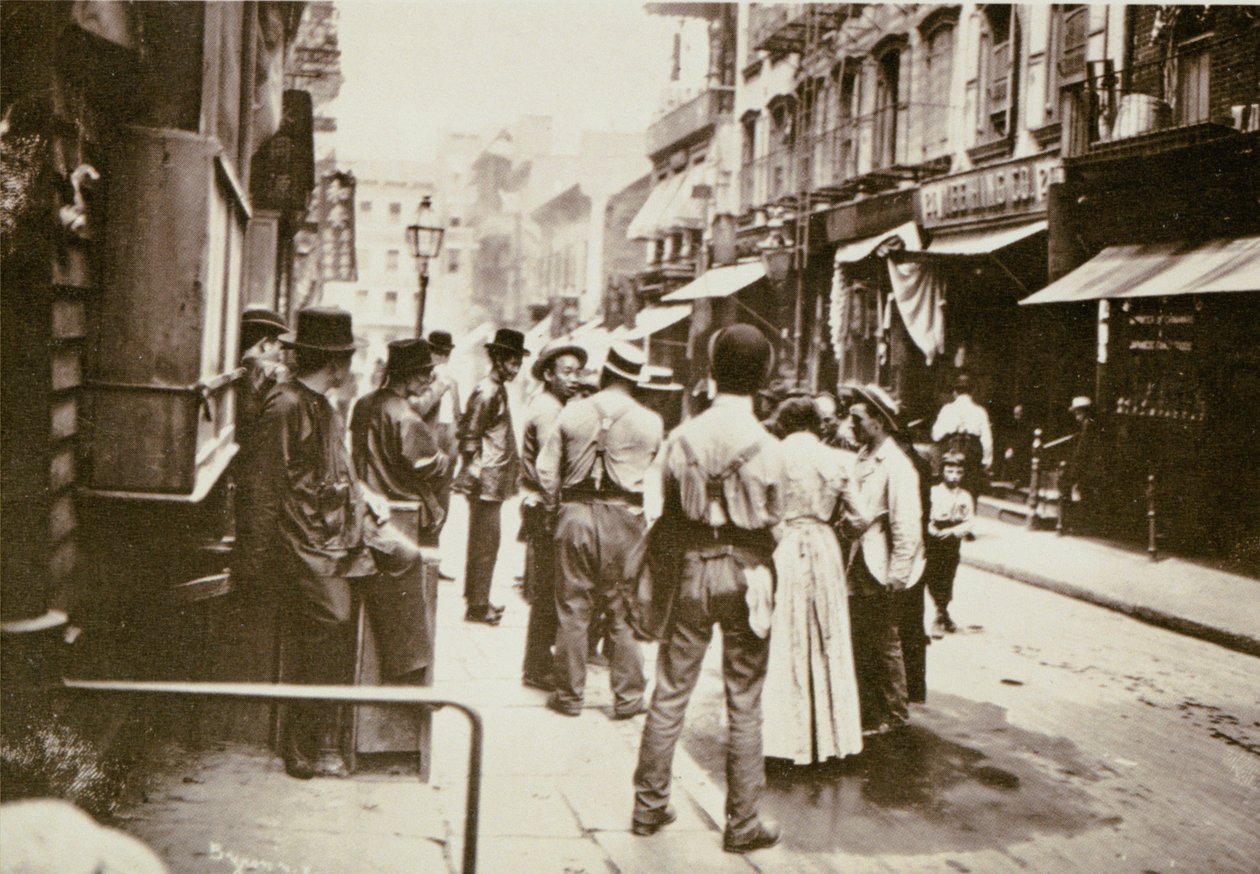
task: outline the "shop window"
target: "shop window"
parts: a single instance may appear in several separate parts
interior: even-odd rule
[[[1209,91],[1210,77],[1210,51],[1197,39],[1195,44],[1180,49],[1176,61],[1175,121],[1179,125],[1189,125],[1209,120],[1210,115]]]
[[[389,271],[397,271],[399,268],[399,250],[388,250],[386,254],[386,269]]]
[[[937,23],[926,36],[925,43],[926,50],[923,137],[924,157],[933,157],[947,153],[949,144],[950,101],[955,29],[954,22]]]
[[[874,135],[874,168],[890,167],[897,162],[898,114],[898,97],[900,82],[901,52],[899,48],[892,48],[887,50],[878,58],[876,72]]]
[[[396,316],[398,312],[398,300],[399,296],[397,291],[386,291],[384,297],[384,309],[386,316]]]

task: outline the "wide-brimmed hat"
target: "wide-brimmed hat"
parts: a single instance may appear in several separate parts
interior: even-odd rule
[[[242,312],[240,321],[242,329],[248,326],[254,328],[263,336],[278,336],[288,333],[290,329],[286,320],[278,313],[270,309],[260,306],[249,306]]]
[[[603,365],[604,371],[636,383],[638,382],[643,368],[646,363],[644,351],[638,347],[625,341],[618,341],[612,345]]]
[[[892,432],[899,429],[898,421],[901,411],[900,403],[882,387],[872,384],[861,385],[851,384],[846,387],[851,394],[853,403],[864,403],[874,412],[881,416]]]
[[[433,368],[430,345],[426,340],[413,338],[394,341],[388,344],[388,359],[386,365],[386,373],[392,377],[404,378]]]
[[[524,335],[519,331],[508,328],[501,328],[496,331],[494,340],[484,345],[488,350],[501,352],[507,354],[521,356],[528,356],[531,352],[524,347]]]
[[[683,386],[673,381],[673,372],[671,368],[652,365],[645,365],[636,384],[638,388],[644,390],[673,392],[683,390]]]
[[[429,333],[427,341],[430,347],[430,351],[437,354],[448,355],[455,347],[453,343],[452,336],[449,332],[441,330],[436,330]]]
[[[352,331],[352,317],[348,311],[333,307],[307,307],[298,312],[296,333],[280,337],[281,342],[288,347],[329,352],[351,352],[365,345],[364,341],[354,338]]]
[[[562,355],[571,355],[579,359],[579,367],[585,367],[588,359],[588,352],[580,346],[570,343],[560,343],[555,345],[549,344],[541,350],[536,361],[531,368],[531,375],[535,380],[542,381],[546,369],[551,362]]]
[[[1092,400],[1087,396],[1075,396],[1070,403],[1070,410],[1074,411],[1076,410],[1093,408]]]

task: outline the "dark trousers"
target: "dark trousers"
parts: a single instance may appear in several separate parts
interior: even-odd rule
[[[741,563],[732,558],[731,547],[689,551],[686,556],[674,612],[658,657],[657,680],[642,739],[635,775],[635,819],[650,822],[668,804],[674,751],[683,726],[686,707],[700,673],[715,622],[722,628],[722,667],[728,719],[726,833],[737,840],[747,837],[758,825],[757,809],[765,783],[762,737],[761,698],[769,652],[769,641],[756,636],[750,629]]]
[[[483,610],[489,606],[492,580],[500,546],[502,502],[483,500],[475,496],[468,496],[469,514],[464,593],[468,610],[472,612]]]
[[[851,632],[863,728],[874,728],[883,722],[894,724],[906,723],[909,715],[906,671],[894,608],[893,594],[871,578],[859,554],[852,567],[856,590],[864,593],[850,597]]]
[[[907,590],[892,593],[892,606],[901,652],[904,669],[907,699],[911,702],[922,703],[926,700],[926,653],[929,640],[924,623],[924,586],[918,583]]]
[[[559,625],[556,636],[555,673],[557,698],[568,708],[580,707],[584,696],[591,617],[603,613],[607,616],[613,644],[609,665],[615,713],[629,713],[641,707],[645,685],[641,650],[627,623],[625,601],[621,595],[627,554],[642,536],[645,525],[642,514],[633,512],[629,505],[612,502],[568,503],[562,504],[557,522],[556,547],[559,571],[555,602]]]
[[[554,539],[539,534],[530,537],[526,546],[526,593],[530,605],[522,670],[524,677],[542,681],[552,680],[554,665],[552,648],[555,643],[558,625],[555,588],[556,568]]]
[[[952,599],[955,578],[960,559],[960,541],[953,537],[940,539],[929,536],[926,539],[926,564],[923,577],[924,583],[939,614],[946,612]]]

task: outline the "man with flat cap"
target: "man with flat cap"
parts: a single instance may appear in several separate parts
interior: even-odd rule
[[[422,393],[433,380],[433,365],[427,342],[419,338],[390,342],[383,384],[376,390],[359,399],[354,408],[351,421],[352,455],[358,477],[364,485],[391,500],[413,502],[418,505],[418,542],[424,546],[437,548],[437,532],[446,515],[436,493],[451,464],[451,458],[441,450],[433,433],[408,398]]]
[[[565,406],[575,395],[578,377],[587,360],[587,352],[580,345],[552,343],[542,349],[531,368],[531,376],[543,385],[526,407],[521,449],[522,477],[521,529],[526,545],[524,593],[530,606],[522,671],[523,685],[547,691],[554,689],[552,648],[555,642],[557,627],[555,596],[556,570],[553,527],[549,524],[549,512],[537,469],[538,456]]]
[[[635,794],[632,830],[635,835],[650,835],[677,819],[669,800],[674,750],[682,730],[685,711],[717,623],[722,629],[723,669],[729,729],[726,761],[727,791],[724,850],[741,854],[776,844],[781,836],[777,826],[760,820],[757,807],[766,781],[762,748],[761,694],[768,662],[768,637],[773,586],[773,527],[780,521],[783,463],[780,446],[754,415],[753,396],[765,383],[773,365],[772,347],[756,327],[739,324],[718,330],[710,341],[709,356],[717,393],[708,409],[678,426],[664,445],[662,471],[663,509],[658,528],[665,526],[681,548],[681,569],[658,656],[657,678],[634,776]]]
[[[352,585],[361,590],[373,617],[388,617],[405,628],[424,608],[400,581],[419,580],[420,550],[388,524],[388,502],[357,482],[346,447],[344,424],[328,397],[351,379],[351,360],[359,343],[352,334],[351,314],[341,309],[311,307],[298,312],[296,336],[282,338],[295,354],[294,377],[275,386],[266,398],[258,421],[256,463],[259,474],[252,565],[266,569],[260,578],[277,580],[294,682],[314,684],[348,683],[353,662]],[[283,752],[287,772],[294,777],[345,776],[348,771],[339,749],[338,707],[326,703],[306,702],[290,707]],[[393,681],[402,682],[431,663],[432,635],[390,635],[382,644],[383,670]]]
[[[922,507],[918,470],[893,435],[899,428],[900,405],[884,389],[876,385],[852,386],[854,399],[849,412],[860,447],[853,471],[860,494],[875,521],[853,545],[849,561],[851,600],[852,636],[864,730],[870,733],[883,733],[905,727],[909,718],[907,676],[898,624],[898,595],[919,584],[925,565]],[[917,621],[922,632],[922,606]]]
[[[644,534],[644,479],[658,452],[664,434],[661,418],[635,401],[632,395],[644,363],[644,351],[625,342],[612,346],[600,374],[600,390],[588,398],[575,401],[563,410],[539,457],[536,470],[549,508],[557,509],[555,540],[559,567],[555,601],[559,621],[555,659],[555,688],[547,707],[566,716],[579,716],[584,696],[591,617],[606,613],[613,646],[609,661],[614,719],[627,719],[643,712],[645,683],[640,648],[629,629],[622,592],[627,554]]]
[[[466,603],[465,621],[497,626],[504,609],[490,603],[491,586],[500,544],[502,502],[516,494],[520,463],[506,387],[518,374],[528,350],[524,346],[524,335],[519,331],[504,328],[497,331],[493,341],[486,344],[491,366],[490,372],[474,389],[459,424],[457,438],[462,465],[452,489],[465,495],[469,505],[469,513],[464,592]]]

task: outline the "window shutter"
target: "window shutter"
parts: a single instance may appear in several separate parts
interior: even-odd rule
[[[1058,69],[1060,84],[1065,86],[1079,83],[1086,78],[1086,60],[1089,31],[1089,8],[1085,5],[1066,10],[1063,14],[1063,22],[1061,32],[1061,49]]]

